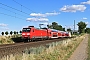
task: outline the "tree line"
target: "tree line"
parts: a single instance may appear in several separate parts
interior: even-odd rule
[[[81,34],[82,33],[90,33],[90,28],[87,28],[87,24],[85,22],[81,21],[77,23],[78,29],[77,33]],[[61,25],[58,25],[58,23],[54,22],[53,21],[51,25],[47,25],[48,28],[50,28],[58,30],[65,31],[65,27],[64,29]],[[68,28],[67,31],[72,32],[73,31],[75,33],[71,28]]]
[[[87,24],[85,22],[81,21],[80,22],[79,21],[77,25],[78,27],[78,32],[79,34],[84,33],[90,33],[90,28],[87,28]],[[64,29],[62,26],[55,22],[51,22],[53,23],[51,25],[47,25],[48,28],[54,29],[62,31],[65,31],[65,27]],[[22,31],[16,32],[15,30],[14,32],[10,31],[11,32],[5,31],[7,32],[3,32],[0,34],[5,35],[3,34],[9,35],[7,34],[13,35],[11,34],[16,34],[20,33],[21,35]],[[72,32],[72,29],[70,28],[68,28],[67,31]]]
[[[53,21],[51,25],[47,25],[48,28],[54,29],[62,31],[65,31],[65,28],[61,26],[63,25],[58,25],[58,23],[54,22]],[[67,31],[71,31],[70,27],[69,29],[68,27]]]
[[[1,32],[2,36],[3,35],[7,34],[5,35],[11,34],[9,35],[16,34],[20,33],[21,35],[22,31],[16,32],[18,31],[13,31],[15,32],[11,31],[9,32],[7,31],[5,32]]]
[[[65,27],[64,29],[61,25],[58,25],[58,23],[54,22],[53,21],[51,25],[47,25],[48,28],[54,29],[58,30],[65,31]]]

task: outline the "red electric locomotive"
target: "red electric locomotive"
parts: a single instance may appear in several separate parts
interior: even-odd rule
[[[30,26],[27,28],[23,28],[22,33],[22,39],[24,40],[28,39],[26,40],[32,40],[38,38],[47,38],[48,32],[47,34],[47,30],[43,29],[37,29],[33,27],[35,26]]]

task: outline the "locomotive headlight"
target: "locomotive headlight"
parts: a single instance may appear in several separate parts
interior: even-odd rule
[[[25,35],[25,33],[22,33],[22,35]]]
[[[30,35],[30,33],[27,33],[27,35]]]

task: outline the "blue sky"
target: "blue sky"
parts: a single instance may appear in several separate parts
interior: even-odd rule
[[[66,28],[70,28],[73,29],[74,21],[75,19],[76,26],[78,22],[82,21],[86,23],[87,25],[88,23],[87,27],[90,27],[90,15],[89,17],[90,11],[90,0],[6,0],[8,1],[4,0],[0,0],[0,34],[3,31],[19,31],[24,27],[31,26],[29,25],[34,25],[35,27],[39,27],[40,22],[41,23],[46,24],[48,23],[51,24],[52,22],[56,22],[60,25],[61,25]],[[44,26],[42,27],[46,26],[45,24]],[[77,25],[76,28],[77,30]]]

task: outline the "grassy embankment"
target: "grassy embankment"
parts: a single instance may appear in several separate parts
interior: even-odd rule
[[[15,43],[15,39],[19,40],[21,38],[17,38],[22,36],[19,34],[18,35],[14,35],[6,36],[0,36],[0,44],[8,44]]]
[[[88,42],[88,55],[87,60],[90,60],[90,35],[89,33]]]
[[[1,60],[6,60],[4,59],[11,60],[67,60],[71,55],[76,48],[83,39],[85,36],[85,35],[81,36],[77,36],[76,38],[68,39],[63,41],[50,43],[51,44],[46,44],[46,46],[42,46],[35,48],[32,47],[32,48],[24,50],[22,55],[19,54],[17,55],[4,56]]]

